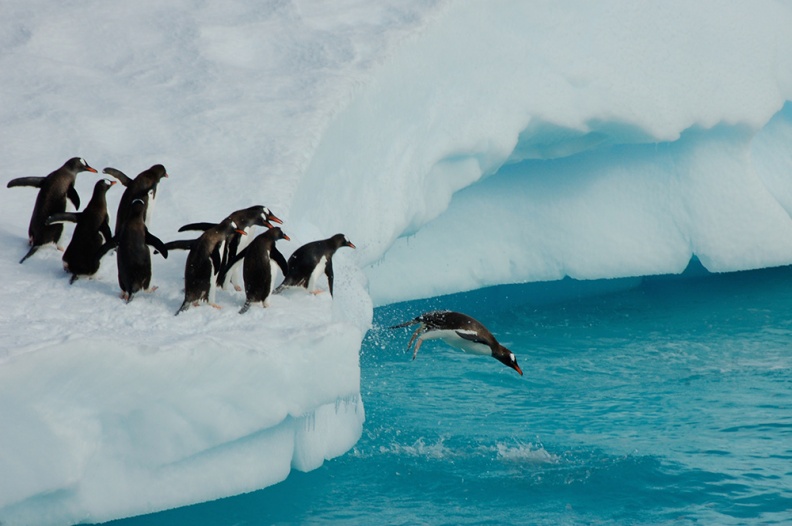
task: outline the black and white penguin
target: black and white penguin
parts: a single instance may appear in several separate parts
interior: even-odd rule
[[[105,244],[101,250],[101,256],[117,246],[117,257],[118,282],[122,291],[121,298],[130,303],[135,295],[139,290],[149,291],[157,288],[149,289],[152,275],[150,246],[154,247],[166,260],[168,256],[167,249],[161,240],[149,232],[144,221],[146,205],[143,199],[135,199],[130,204],[127,219],[123,224],[121,230],[110,242]]]
[[[71,201],[77,211],[81,202],[74,186],[77,174],[84,171],[98,173],[95,169],[89,166],[85,160],[79,157],[75,157],[70,159],[62,166],[45,177],[26,177],[13,179],[7,184],[8,188],[23,186],[35,187],[40,189],[36,199],[28,230],[30,250],[19,262],[22,263],[36,252],[40,246],[50,243],[58,243],[63,231],[63,225],[59,223],[47,225],[46,221],[51,215],[65,212],[67,198]]]
[[[240,260],[244,259],[243,266],[243,275],[246,301],[239,313],[243,314],[249,309],[251,304],[259,303],[264,307],[268,307],[267,299],[272,292],[276,265],[286,274],[287,270],[285,259],[282,263],[271,257],[273,251],[277,251],[275,247],[275,242],[280,239],[291,240],[279,227],[273,227],[258,236],[242,250],[229,263],[229,269]],[[221,281],[225,276],[221,273]]]
[[[80,276],[93,276],[100,268],[100,249],[113,238],[109,225],[109,218],[107,210],[106,191],[117,182],[106,179],[101,179],[95,184],[91,200],[82,212],[63,212],[51,215],[46,221],[47,225],[63,222],[75,222],[76,224],[71,240],[65,251],[62,259],[65,270],[71,274],[70,285]]]
[[[119,202],[114,232],[117,236],[120,231],[121,226],[128,216],[132,200],[141,199],[144,203],[144,223],[149,226],[156,199],[158,185],[162,178],[167,178],[168,174],[164,166],[160,164],[156,164],[139,174],[133,179],[129,177],[119,170],[109,167],[103,169],[103,173],[115,177],[126,188]]]
[[[252,227],[257,226],[272,228],[272,223],[282,224],[283,222],[264,205],[256,205],[245,209],[237,210],[225,218],[235,222],[240,230],[244,231],[248,236],[243,236],[235,232],[230,235],[227,240],[219,246],[221,257],[221,271],[218,275],[217,285],[224,289],[227,275],[237,291],[241,290],[239,277],[238,266],[229,262],[253,239],[251,235]],[[205,231],[217,224],[203,222],[184,225],[178,231],[198,230]],[[286,265],[286,260],[275,247],[271,256],[280,264],[281,260]]]
[[[415,342],[414,360],[423,341],[429,339],[441,339],[450,345],[471,354],[491,356],[522,375],[522,371],[518,365],[514,354],[508,349],[500,344],[487,328],[479,322],[471,317],[461,313],[452,311],[432,311],[421,315],[407,322],[390,327],[392,329],[418,325],[408,344],[408,351]]]
[[[339,248],[344,247],[356,248],[354,244],[349,241],[344,234],[339,233],[327,239],[310,242],[297,249],[288,260],[288,270],[284,280],[275,291],[276,294],[281,292],[285,287],[300,286],[306,288],[309,292],[316,293],[316,280],[324,273],[327,277],[330,294],[333,295],[333,286],[334,276],[332,264],[332,257]]]
[[[214,296],[215,292],[216,276],[220,271],[221,260],[219,251],[216,250],[219,244],[225,242],[234,231],[242,235],[246,235],[244,231],[238,228],[238,224],[227,218],[219,224],[206,230],[197,240],[190,242],[190,251],[187,257],[185,267],[185,298],[182,304],[175,314],[177,315],[186,310],[192,305],[197,306],[200,301],[206,301],[216,308],[221,308],[215,302]]]

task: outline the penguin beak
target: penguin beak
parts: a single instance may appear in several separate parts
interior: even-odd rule
[[[281,220],[273,214],[270,213],[267,217],[267,220],[271,221],[278,224],[283,224],[283,221]]]
[[[95,169],[87,165],[85,166],[85,170],[86,170],[93,173],[97,173],[99,172]]]
[[[356,249],[356,246],[351,242],[347,242],[346,245],[347,246],[351,248]]]
[[[516,364],[512,364],[511,367],[517,371],[522,377],[523,375],[523,373],[520,367]]]
[[[284,233],[283,232],[283,237],[282,239],[289,241],[290,241],[290,237]]]
[[[245,231],[240,229],[236,229],[235,232],[240,234],[243,235],[247,235],[247,231],[246,233]]]

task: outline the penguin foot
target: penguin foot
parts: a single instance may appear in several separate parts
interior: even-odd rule
[[[153,286],[148,289],[145,290],[145,292],[150,293],[152,293],[156,291],[159,287],[157,286]]]
[[[235,291],[240,292],[242,291],[242,287],[238,285],[234,285],[234,287]]]
[[[222,306],[219,305],[214,303],[209,303],[212,307],[219,310],[222,309]]]
[[[127,292],[123,291],[119,296],[120,299],[127,301],[129,300],[129,295]]]
[[[325,292],[324,290],[315,290],[310,292],[311,294],[317,296]]]
[[[65,250],[65,248],[59,245],[56,245],[57,249],[58,250],[62,252],[66,251]]]

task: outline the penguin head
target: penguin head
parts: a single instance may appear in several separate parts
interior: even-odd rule
[[[156,164],[151,167],[147,170],[152,178],[157,182],[163,178],[167,178],[168,174],[164,166],[160,164]]]
[[[241,235],[247,235],[247,232],[239,227],[235,221],[231,220],[226,226],[226,228],[230,235],[231,232],[235,232]]]
[[[115,181],[107,179],[101,179],[96,182],[94,189],[94,193],[100,192],[103,193],[107,191],[110,187],[117,183]]]
[[[257,219],[256,224],[260,226],[264,226],[268,228],[273,228],[272,223],[283,224],[283,221],[273,214],[266,206],[262,206],[260,215]]]
[[[98,173],[97,170],[89,166],[87,162],[81,157],[75,157],[70,159],[65,163],[64,167],[73,173],[77,173],[85,171],[93,172],[94,173]]]
[[[281,228],[277,227],[272,227],[268,231],[274,240],[278,240],[282,239],[285,240],[290,241],[289,236],[284,233]]]
[[[515,355],[508,349],[502,345],[498,344],[498,351],[493,353],[493,357],[500,361],[505,365],[515,370],[522,376],[523,372],[517,363]]]
[[[331,242],[338,248],[346,246],[354,249],[357,247],[343,234],[340,233],[335,235],[331,238]]]

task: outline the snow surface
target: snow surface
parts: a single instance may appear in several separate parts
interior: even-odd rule
[[[792,104],[792,5],[782,2],[581,2],[365,0],[234,0],[214,4],[191,0],[131,2],[25,0],[0,4],[0,141],[4,146],[3,181],[46,174],[80,154],[95,168],[114,167],[132,175],[161,162],[171,175],[161,183],[151,232],[166,241],[187,237],[176,229],[189,221],[218,221],[235,209],[263,203],[280,216],[292,241],[278,243],[286,256],[303,243],[343,231],[359,249],[341,249],[335,259],[336,297],[289,292],[240,317],[241,294],[223,290],[216,299],[225,309],[197,308],[173,317],[182,300],[183,252],[154,258],[154,294],[141,294],[128,306],[119,301],[113,257],[106,258],[96,279],[69,284],[56,250],[47,246],[21,266],[35,189],[15,188],[0,191],[0,230],[3,316],[0,320],[0,407],[5,418],[0,440],[0,522],[7,524],[60,524],[111,519],[227,496],[279,482],[293,469],[308,470],[349,449],[360,436],[365,414],[359,390],[358,349],[371,320],[372,306],[497,284],[562,278],[607,278],[681,271],[694,254],[713,272],[792,263]],[[87,203],[96,175],[80,173],[77,190]],[[122,190],[115,186],[107,194],[112,217]]]

